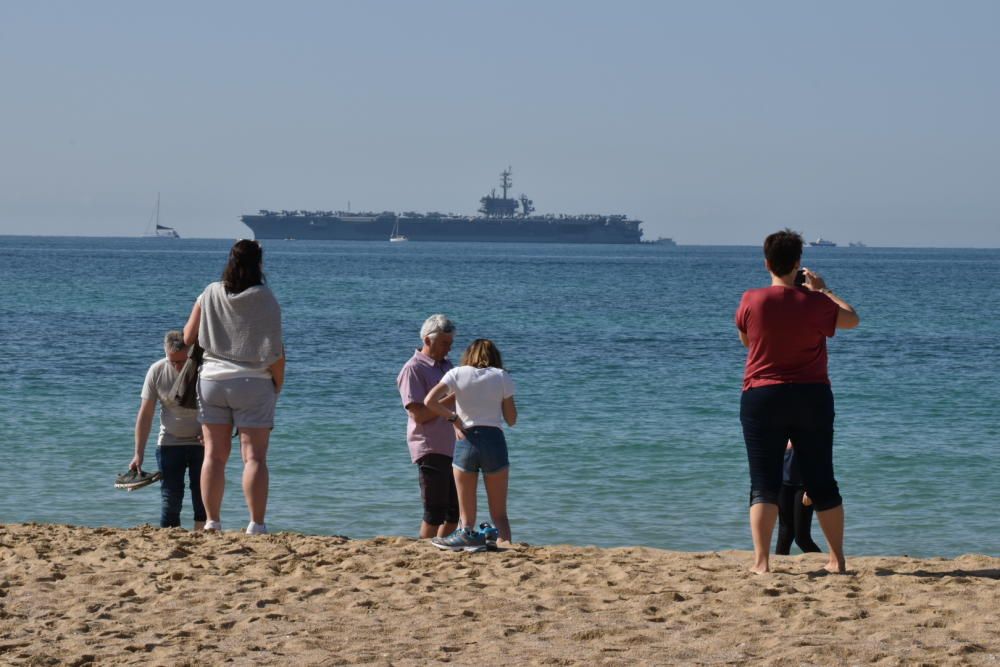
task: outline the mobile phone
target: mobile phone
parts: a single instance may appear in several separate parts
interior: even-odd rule
[[[806,277],[805,274],[805,270],[800,268],[796,273],[794,281],[795,286],[804,286]]]

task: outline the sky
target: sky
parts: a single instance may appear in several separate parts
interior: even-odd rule
[[[767,2],[373,1],[346,2],[42,2],[0,4],[0,234],[135,236],[142,233],[161,192],[161,219],[185,237],[249,237],[238,216],[262,209],[341,209],[473,213],[508,165],[513,169],[514,195],[528,194],[540,213],[621,213],[642,220],[647,239],[668,235],[682,244],[757,245],[770,231],[789,226],[807,236],[887,246],[1000,247],[1000,38],[1000,3],[991,1]]]

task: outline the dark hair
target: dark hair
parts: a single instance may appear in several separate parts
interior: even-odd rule
[[[773,233],[766,238],[763,247],[765,256],[771,272],[778,276],[784,276],[792,272],[796,263],[800,261],[803,247],[803,237],[798,233],[787,228],[781,231]]]
[[[503,369],[502,357],[499,350],[493,342],[488,339],[475,339],[468,347],[463,354],[461,360],[462,365],[484,368],[490,367]]]
[[[227,263],[222,275],[222,281],[227,292],[237,294],[253,286],[264,284],[266,280],[261,267],[263,251],[258,241],[242,239],[236,242],[231,248]]]

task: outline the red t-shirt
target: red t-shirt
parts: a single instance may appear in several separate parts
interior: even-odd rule
[[[748,336],[749,344],[744,377],[743,390],[768,385],[790,383],[829,383],[827,364],[826,338],[834,336],[839,306],[824,294],[799,287],[772,286],[745,291],[735,315],[737,328]]]

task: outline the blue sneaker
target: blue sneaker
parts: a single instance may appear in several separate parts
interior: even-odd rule
[[[468,529],[459,528],[450,535],[444,538],[438,537],[432,538],[431,544],[442,550],[475,552],[485,551],[487,547],[486,541],[481,533]]]
[[[497,550],[497,543],[499,532],[497,528],[488,522],[482,522],[479,527],[480,529],[479,534],[483,537],[485,545],[487,549],[493,551]]]

